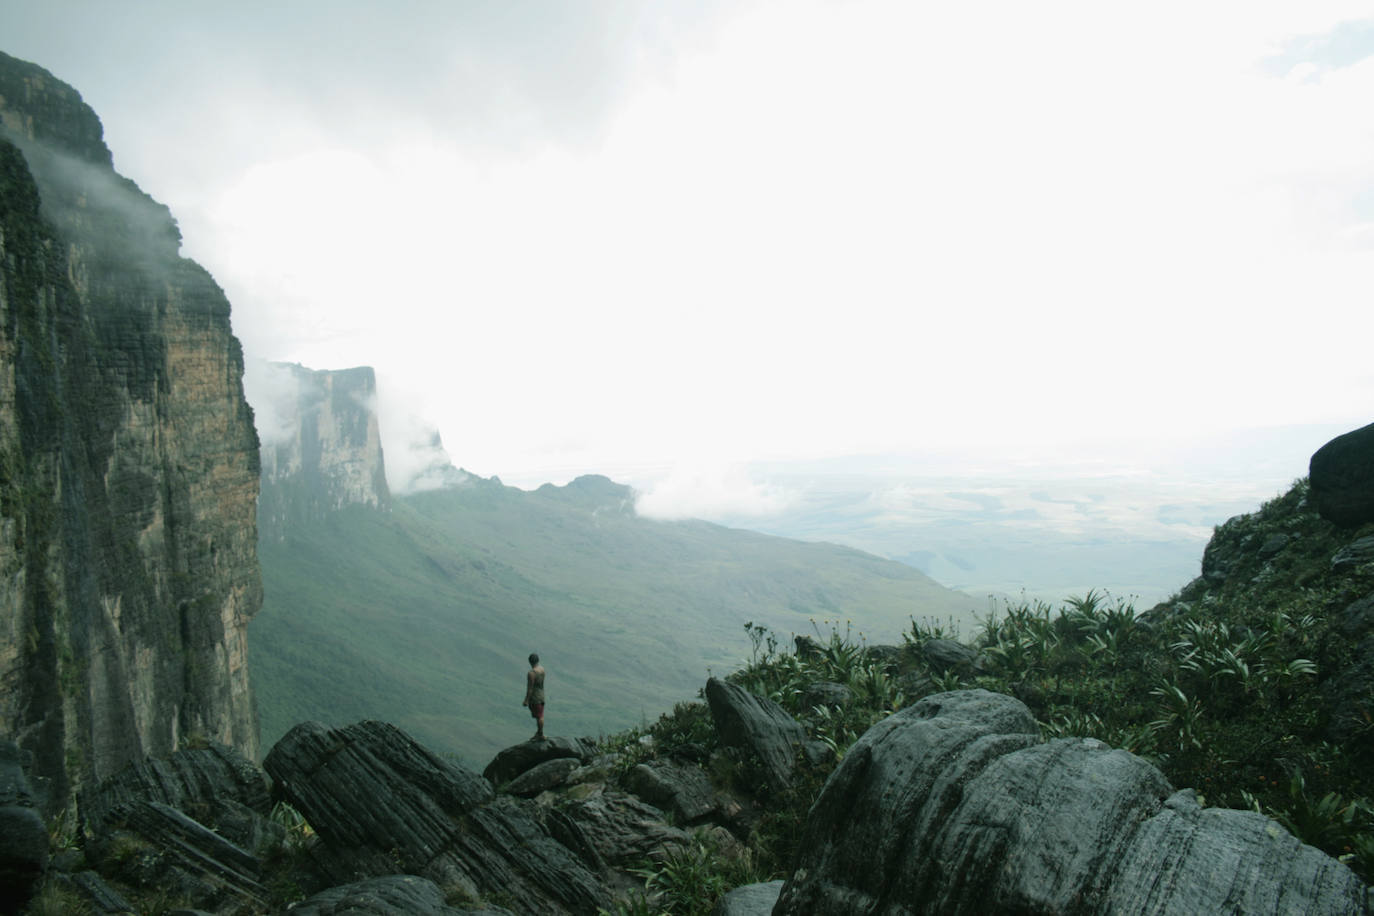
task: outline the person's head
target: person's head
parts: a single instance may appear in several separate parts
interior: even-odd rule
[[[531,653],[528,659],[531,667],[537,666],[539,663],[539,655],[536,653]]]

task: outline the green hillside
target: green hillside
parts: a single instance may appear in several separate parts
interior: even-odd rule
[[[295,722],[309,718],[340,725],[367,717],[392,721],[435,748],[481,766],[495,752],[532,734],[532,724],[520,704],[527,653],[538,650],[549,672],[548,728],[552,734],[601,735],[649,720],[695,694],[710,671],[732,671],[749,653],[745,622],[762,624],[779,633],[812,633],[826,621],[853,619],[870,642],[898,642],[913,618],[954,619],[969,629],[982,602],[940,586],[911,567],[834,545],[799,542],[701,522],[661,522],[634,515],[629,490],[601,477],[583,477],[564,487],[527,492],[475,477],[464,487],[397,498],[389,514],[357,506],[259,545],[266,599],[250,630],[251,662],[266,750]]]

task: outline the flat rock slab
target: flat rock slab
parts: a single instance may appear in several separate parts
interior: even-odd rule
[[[1087,914],[1139,912],[1180,915],[1215,912],[1353,914],[1368,912],[1368,888],[1343,864],[1296,840],[1273,821],[1249,812],[1199,808],[1190,793],[1176,793],[1161,773],[1146,761],[1090,738],[1042,742],[1028,709],[1015,698],[974,689],[933,695],[877,724],[855,743],[827,783],[809,815],[795,870],[779,897],[776,914],[954,913]]]
[[[454,908],[446,903],[443,891],[430,880],[415,875],[389,875],[327,889],[292,907],[290,911],[294,916],[393,916],[398,913],[413,916],[471,916],[475,913],[506,914],[510,912],[500,908],[478,910]]]

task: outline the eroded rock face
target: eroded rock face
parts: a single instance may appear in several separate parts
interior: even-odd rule
[[[376,389],[374,369],[366,366],[340,370],[312,370],[295,364],[272,364],[263,370],[272,377],[267,386],[273,394],[274,427],[282,434],[266,437],[262,450],[262,487],[259,504],[260,525],[265,537],[283,538],[286,525],[318,520],[352,504],[387,509],[391,499],[386,479],[378,420],[375,409]]]
[[[242,354],[230,328],[228,301],[203,268],[179,256],[179,232],[168,211],[113,171],[98,118],[74,90],[36,66],[0,54],[0,458],[5,490],[0,508],[0,731],[32,753],[50,809],[61,803],[72,781],[108,776],[130,761],[168,753],[195,734],[257,754],[257,726],[246,668],[245,627],[262,602],[256,555],[257,438],[242,388]]]
[[[46,827],[33,806],[33,801],[22,766],[19,748],[12,741],[0,740],[0,912],[12,912],[27,903],[48,862],[48,836]]]
[[[1355,526],[1374,520],[1374,423],[1337,437],[1324,445],[1312,455],[1309,467],[1312,500],[1321,516],[1338,525]]]
[[[326,848],[316,858],[339,883],[400,872],[423,876],[443,888],[456,888],[473,898],[499,896],[519,912],[592,913],[609,904],[601,885],[584,864],[507,797],[497,798],[487,779],[432,754],[395,727],[382,722],[364,722],[335,730],[316,723],[302,723],[291,730],[269,753],[263,765],[287,800],[307,818]]]
[[[1247,812],[1199,808],[1190,793],[1176,793],[1153,765],[1089,738],[1041,742],[1029,710],[1014,698],[978,690],[933,695],[877,724],[856,743],[829,780],[809,817],[796,870],[780,895],[776,914],[842,914],[920,912],[1116,913],[1131,912],[1366,913],[1367,889],[1343,864],[1298,841],[1271,820]]]

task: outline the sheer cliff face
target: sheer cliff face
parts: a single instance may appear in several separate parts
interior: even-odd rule
[[[242,388],[242,357],[223,293],[203,269],[178,255],[179,232],[168,211],[113,171],[99,121],[75,91],[36,66],[0,54],[0,570],[0,729],[35,754],[34,772],[52,781],[51,797],[58,801],[76,780],[107,775],[132,758],[169,751],[196,734],[231,744],[253,757],[258,753],[256,716],[246,670],[245,626],[262,602],[256,554],[257,439]]]
[[[386,481],[377,415],[374,408],[376,396],[375,373],[369,366],[338,370],[311,370],[298,365],[272,364],[267,371],[273,434],[262,446],[262,487],[258,514],[264,537],[281,537],[286,525],[321,519],[346,506],[360,505],[389,508],[390,496]]]

